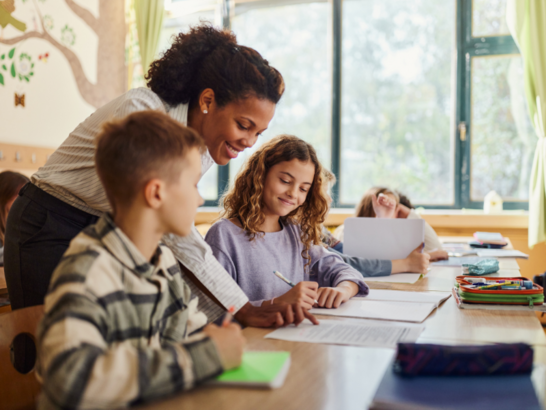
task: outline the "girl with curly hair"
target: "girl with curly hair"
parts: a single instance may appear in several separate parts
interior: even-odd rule
[[[208,24],[202,24],[176,36],[170,48],[157,60],[152,63],[146,76],[147,87],[130,90],[102,107],[78,125],[21,192],[7,220],[5,252],[5,273],[13,309],[43,304],[52,273],[73,238],[85,227],[96,222],[101,215],[112,210],[96,171],[94,160],[96,138],[104,122],[123,118],[134,112],[148,110],[157,110],[194,129],[203,137],[207,148],[201,158],[203,175],[214,163],[224,165],[245,149],[254,145],[258,137],[268,126],[274,114],[276,105],[284,92],[283,76],[254,49],[240,45],[231,31],[217,29]],[[234,306],[237,320],[246,325],[261,326],[277,326],[291,322],[274,308],[258,310],[248,303],[246,296],[215,259],[200,234],[194,229],[188,237],[166,236],[164,240],[184,267],[184,271],[200,301],[200,308],[213,321],[223,314],[227,308]]]
[[[223,218],[212,226],[205,239],[212,249],[215,256],[248,296],[252,304],[259,305],[287,304],[294,307],[297,314],[304,315],[317,302],[319,307],[336,308],[355,295],[367,295],[368,289],[361,274],[343,262],[339,256],[326,250],[321,244],[321,227],[328,210],[328,204],[322,188],[322,167],[312,146],[297,137],[284,135],[272,139],[251,156],[239,173],[232,188],[223,197]],[[279,271],[296,286],[292,287],[274,275],[274,271]]]

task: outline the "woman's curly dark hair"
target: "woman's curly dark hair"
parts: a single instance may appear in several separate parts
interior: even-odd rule
[[[259,228],[265,221],[263,198],[264,188],[266,177],[270,169],[278,163],[295,159],[304,162],[311,162],[315,168],[314,176],[312,185],[303,204],[289,214],[280,219],[286,224],[298,224],[301,228],[301,239],[304,245],[302,257],[307,260],[306,267],[310,264],[309,250],[313,244],[321,245],[322,225],[328,212],[329,206],[322,187],[323,183],[323,169],[315,150],[311,145],[297,137],[288,135],[280,135],[263,144],[246,162],[238,174],[232,187],[220,200],[222,209],[220,217],[228,219],[238,218],[251,241],[255,239],[256,235],[264,233]]]
[[[202,91],[209,88],[214,91],[217,104],[221,107],[233,101],[245,98],[252,95],[260,99],[266,99],[276,104],[280,100],[285,88],[283,76],[274,68],[254,49],[238,45],[235,34],[231,31],[216,29],[207,23],[192,28],[187,34],[181,33],[176,36],[171,46],[160,59],[153,62],[145,78],[149,88],[170,105],[185,103],[196,104]]]

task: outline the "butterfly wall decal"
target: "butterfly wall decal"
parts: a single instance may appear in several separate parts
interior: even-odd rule
[[[25,107],[25,94],[20,94],[14,93],[14,103],[16,108],[19,104],[20,105],[23,107]]]
[[[45,53],[40,55],[39,55],[38,59],[43,62],[46,63],[47,63],[48,57],[49,57],[49,53]]]

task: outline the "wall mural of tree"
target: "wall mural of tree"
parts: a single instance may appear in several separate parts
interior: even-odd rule
[[[74,0],[63,0],[74,15],[74,19],[78,19],[88,26],[97,37],[98,42],[97,53],[96,81],[89,80],[81,61],[74,49],[78,42],[78,32],[71,21],[57,21],[54,13],[43,14],[41,9],[49,0],[19,0],[2,0],[0,4],[0,45],[14,46],[4,52],[0,50],[0,92],[7,81],[18,81],[30,83],[37,69],[36,59],[46,62],[49,54],[42,54],[34,58],[25,49],[26,41],[32,39],[44,40],[61,53],[69,65],[79,92],[84,100],[93,107],[97,108],[123,93],[126,87],[125,54],[125,25],[124,0],[98,0],[98,16]],[[34,16],[31,21],[21,21],[16,16],[18,8],[33,8],[36,13],[25,13]],[[16,32],[19,34],[8,36],[3,34],[11,27],[10,34]],[[53,28],[57,28],[57,32],[53,33]]]

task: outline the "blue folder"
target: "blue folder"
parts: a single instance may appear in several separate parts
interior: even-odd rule
[[[391,365],[387,370],[377,391],[371,408],[384,409],[422,408],[433,409],[456,409],[505,410],[541,410],[530,375],[469,376],[428,376],[406,377],[395,374]]]

